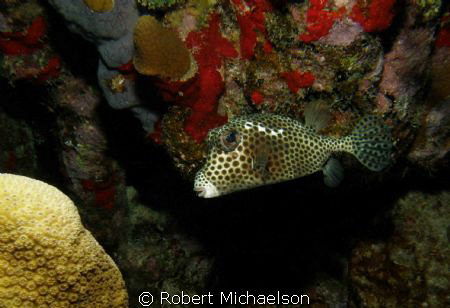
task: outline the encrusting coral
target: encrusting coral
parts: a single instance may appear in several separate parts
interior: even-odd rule
[[[113,0],[84,0],[85,4],[93,11],[99,13],[107,12],[113,9],[114,7],[115,1]]]
[[[22,176],[0,173],[0,308],[28,307],[128,307],[128,295],[120,272],[113,261],[81,223],[76,207],[70,199],[56,188],[43,182]]]
[[[136,53],[133,59],[134,66],[139,73],[146,75],[150,75],[178,80],[184,76],[189,70],[191,66],[191,60],[190,53],[181,40],[174,31],[161,25],[156,18],[146,15],[139,18],[134,31],[134,40],[136,49]]]

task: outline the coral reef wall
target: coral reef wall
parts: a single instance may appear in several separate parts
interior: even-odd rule
[[[54,185],[74,199],[84,225],[118,265],[128,290],[130,307],[141,307],[137,299],[142,292],[180,294],[237,293],[272,294],[278,290],[291,294],[308,294],[312,307],[449,307],[448,249],[450,218],[448,187],[450,135],[450,6],[446,1],[384,0],[315,0],[305,1],[227,0],[136,1],[118,0],[9,0],[0,2],[0,172],[26,175]],[[193,176],[208,153],[207,132],[239,116],[257,113],[281,114],[302,121],[306,105],[321,102],[331,113],[330,124],[321,133],[338,138],[349,133],[358,119],[369,114],[377,115],[392,130],[394,145],[391,165],[380,173],[370,172],[348,155],[338,154],[346,173],[343,183],[335,190],[324,187],[321,175],[316,174],[290,182],[209,200],[198,199],[192,189]]]

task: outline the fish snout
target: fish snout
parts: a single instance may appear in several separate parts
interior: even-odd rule
[[[213,184],[207,179],[203,176],[197,176],[195,180],[194,187],[194,191],[196,191],[199,197],[206,198],[213,198],[219,196],[220,194],[218,190],[214,184]]]

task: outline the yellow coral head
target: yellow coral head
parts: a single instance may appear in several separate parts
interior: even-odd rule
[[[114,0],[83,0],[86,6],[87,6],[93,11],[97,13],[102,13],[111,11],[114,7],[115,3],[114,4]]]
[[[191,66],[191,58],[188,50],[182,41],[174,31],[161,25],[154,17],[146,15],[139,18],[134,31],[134,39],[136,51],[133,61],[136,70],[140,73],[146,75],[158,76],[164,78],[169,78],[173,80],[179,80],[188,72]]]
[[[87,230],[82,225],[76,207],[70,199],[56,188],[43,182],[22,176],[0,173],[0,307],[47,307],[46,305],[57,307],[128,307],[128,297],[121,274],[113,261]]]

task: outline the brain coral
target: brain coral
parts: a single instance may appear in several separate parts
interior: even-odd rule
[[[93,237],[82,225],[76,207],[68,197],[54,187],[40,181],[21,176],[0,173],[0,308],[25,307],[128,307],[128,297],[121,274],[115,264]]]
[[[174,31],[161,25],[154,17],[146,15],[139,18],[134,31],[134,40],[136,49],[136,53],[133,60],[136,70],[140,73],[146,75],[154,75],[165,78],[169,78],[177,80],[184,76],[189,71],[191,63],[191,59],[189,51]]]

